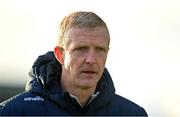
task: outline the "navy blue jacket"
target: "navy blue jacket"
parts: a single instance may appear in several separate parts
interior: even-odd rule
[[[59,79],[61,75],[61,66],[54,56],[53,52],[48,52],[47,54],[40,56],[35,62],[32,67],[32,69],[29,74],[30,75],[30,79],[26,86],[26,91],[0,104],[0,115],[12,115],[16,116],[21,115],[25,115],[29,116],[34,115],[59,115],[63,116],[67,115],[71,116],[72,115],[89,115],[93,116],[100,115],[108,116],[109,115],[114,116],[112,115],[125,116],[147,116],[146,112],[143,108],[132,102],[120,96],[115,94],[115,89],[109,72],[105,69],[101,79],[98,83],[96,91],[100,92],[98,96],[92,100],[89,104],[86,104],[83,108],[79,105],[75,99],[70,96],[68,92],[66,92],[62,89],[60,84]]]

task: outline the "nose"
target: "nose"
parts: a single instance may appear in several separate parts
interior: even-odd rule
[[[96,64],[96,55],[94,51],[91,51],[86,54],[86,59],[85,60],[86,64]]]

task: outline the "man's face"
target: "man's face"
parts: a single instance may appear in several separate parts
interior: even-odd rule
[[[63,55],[64,53],[64,58],[63,71],[66,77],[71,86],[75,87],[86,88],[96,87],[97,82],[99,81],[102,75],[104,69],[107,56],[107,55],[109,48],[108,41],[109,43],[109,37],[107,31],[104,27],[99,27],[95,28],[73,28],[69,30],[68,35],[68,40],[66,44],[65,45]]]

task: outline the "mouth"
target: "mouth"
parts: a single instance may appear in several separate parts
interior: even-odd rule
[[[89,74],[96,74],[97,72],[96,71],[86,70],[84,71],[82,71],[82,73]]]

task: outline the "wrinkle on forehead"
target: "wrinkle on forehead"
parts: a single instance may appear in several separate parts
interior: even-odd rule
[[[108,46],[109,44],[110,39],[109,34],[106,28],[104,27],[87,28],[82,28],[74,27],[70,29],[69,30],[66,36],[66,44],[64,45],[68,46],[71,41],[71,40],[82,41],[86,39],[87,40],[85,37],[87,36],[89,40],[90,39],[97,39],[99,36],[99,41],[102,40],[102,42],[107,39]],[[76,37],[80,37],[78,38],[72,38],[72,36]]]

